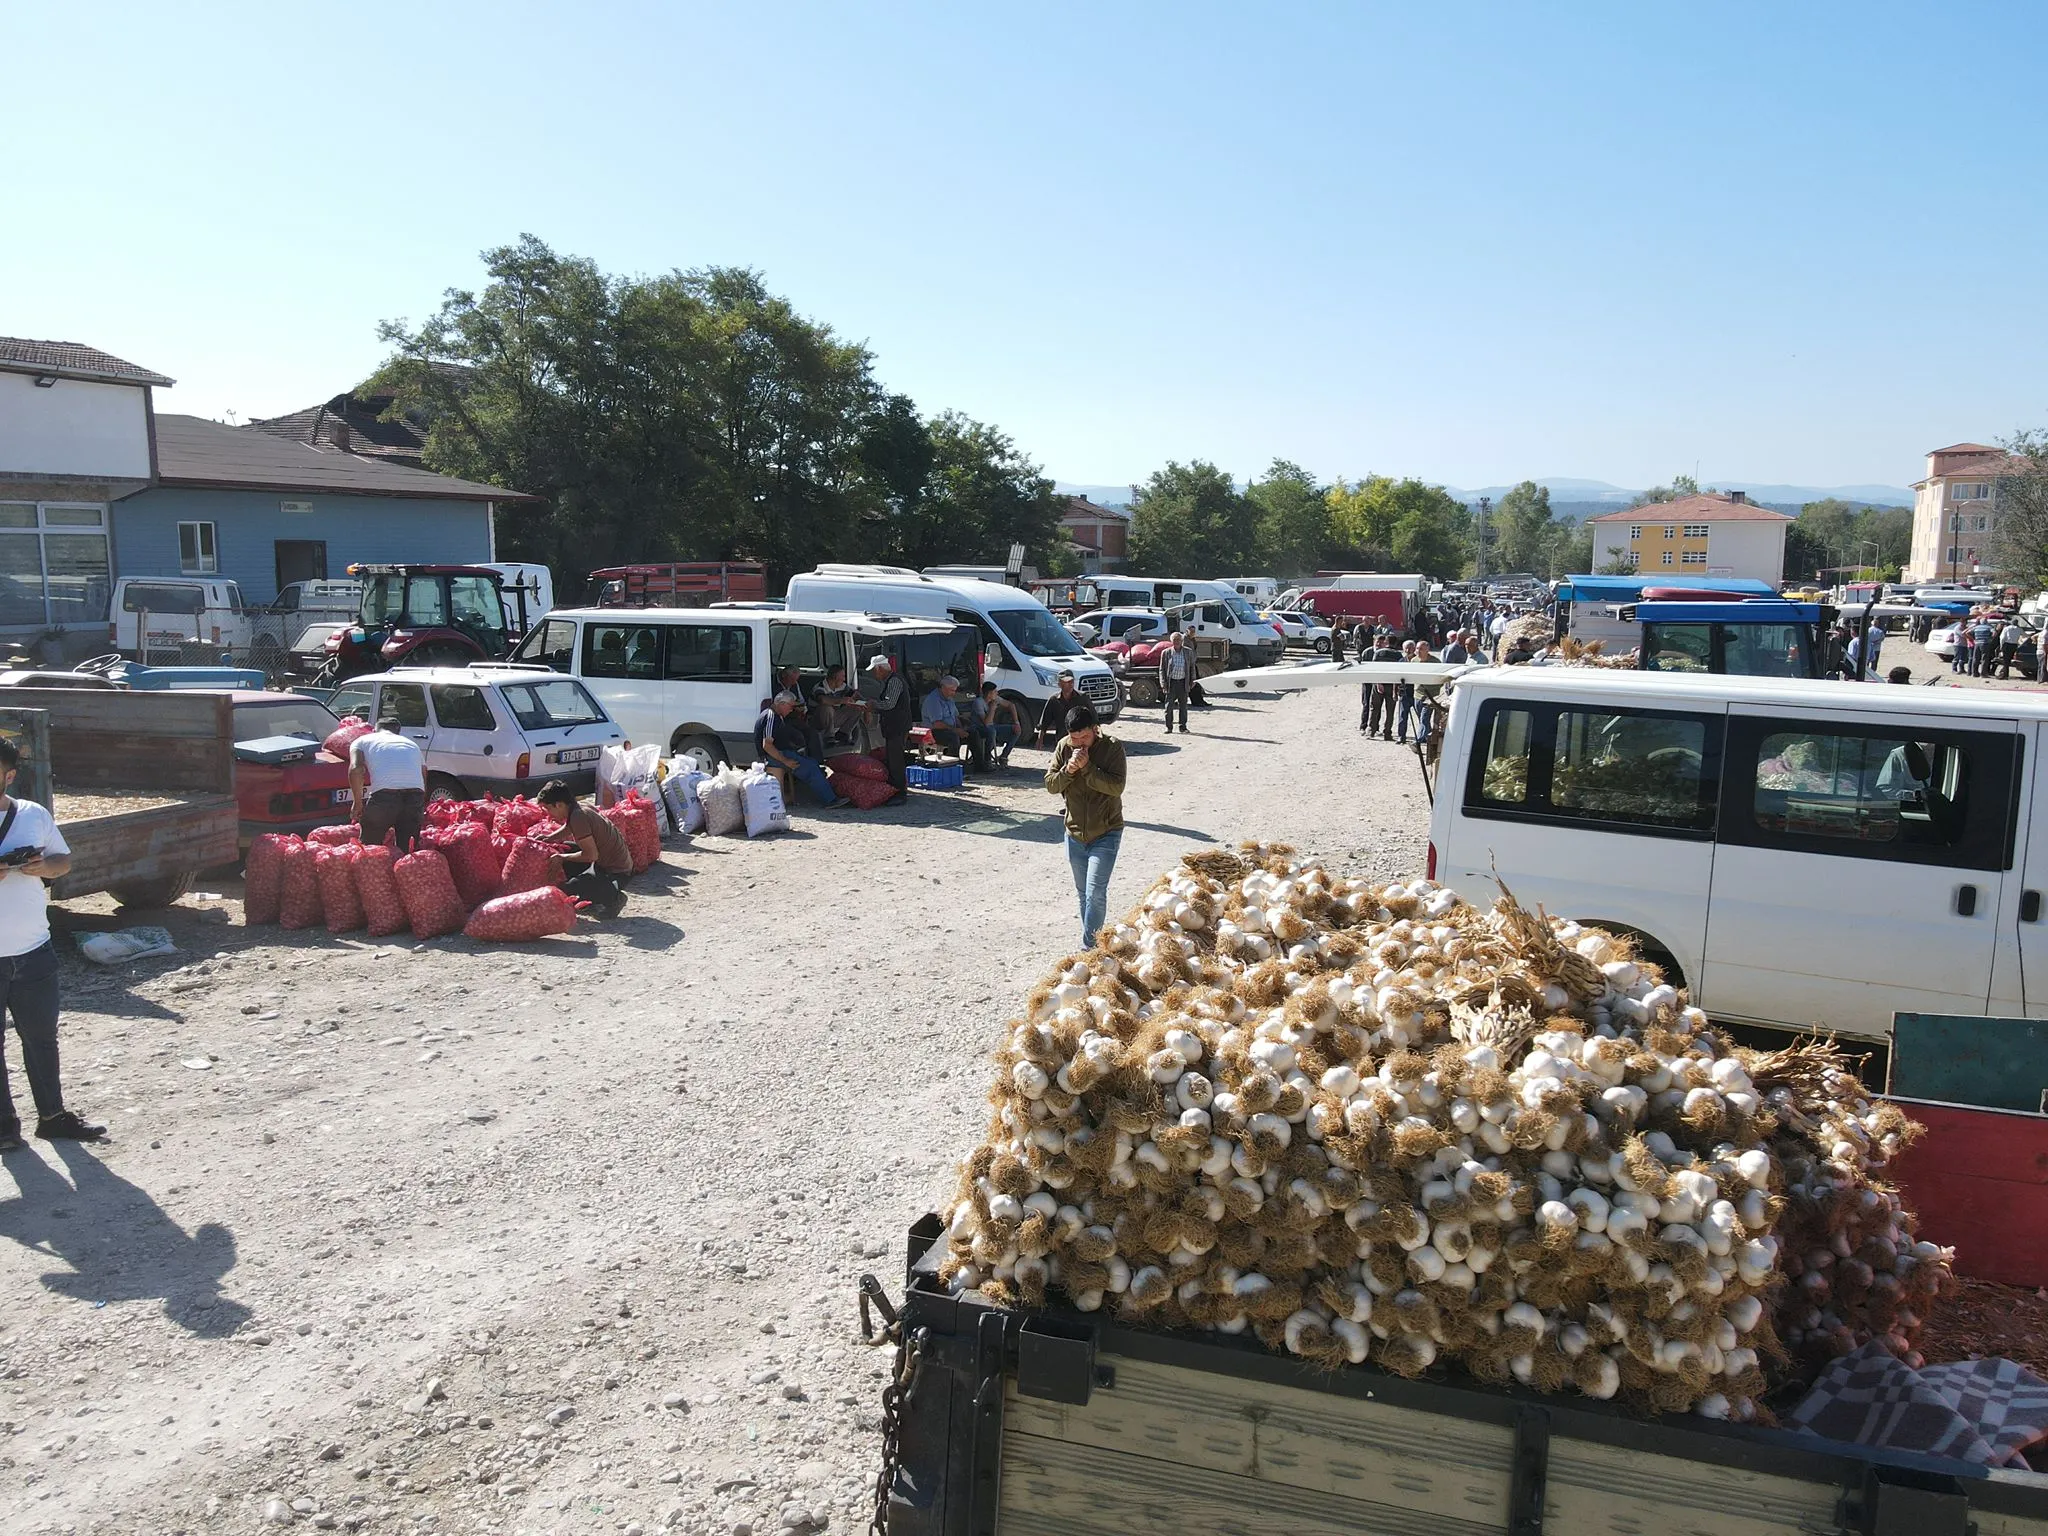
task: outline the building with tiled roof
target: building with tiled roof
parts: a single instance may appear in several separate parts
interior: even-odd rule
[[[1751,578],[1776,584],[1783,578],[1785,537],[1794,517],[1750,501],[1745,492],[1710,492],[1598,515],[1586,520],[1594,533],[1593,570],[1607,569],[1618,560],[1627,560],[1642,573]]]
[[[249,421],[248,430],[307,444],[326,444],[343,451],[417,469],[422,468],[426,434],[425,423],[402,414],[388,419],[396,398],[386,392],[360,395],[348,390],[321,404],[279,417]]]
[[[2017,461],[2002,448],[1967,441],[1927,452],[1925,477],[1916,483],[1911,548],[1901,576],[1906,583],[1969,579],[1993,572],[1993,541],[1998,519],[1999,482],[2017,470]]]
[[[1119,570],[1127,555],[1132,513],[1128,507],[1113,507],[1095,503],[1084,495],[1063,497],[1060,526],[1081,557],[1084,574],[1097,574]]]
[[[172,387],[174,380],[96,349],[79,343],[0,337],[0,370],[54,379],[69,379],[129,385]]]

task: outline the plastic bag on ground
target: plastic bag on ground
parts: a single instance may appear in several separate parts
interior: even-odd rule
[[[422,940],[461,931],[467,919],[467,909],[458,892],[446,858],[435,849],[425,848],[394,861],[394,874],[414,935]]]
[[[283,849],[279,896],[279,921],[287,930],[301,930],[322,925],[324,916],[313,846],[299,843],[294,847]]]
[[[483,904],[471,915],[463,931],[467,938],[502,942],[524,942],[570,932],[574,928],[579,904],[562,889],[548,886],[499,897]]]
[[[668,808],[670,823],[684,835],[704,831],[704,814],[695,789],[709,776],[690,765],[689,760],[679,756],[671,760],[668,774],[662,784],[662,796]]]
[[[557,849],[535,838],[522,836],[513,838],[502,870],[500,895],[511,895],[542,887],[560,884],[563,876],[561,855]]]
[[[396,856],[390,847],[362,847],[353,860],[353,876],[368,931],[372,936],[389,936],[406,930],[411,923],[394,872]]]
[[[750,838],[790,829],[790,822],[780,787],[774,776],[757,764],[743,775],[741,785],[746,835]]]
[[[660,759],[659,749],[651,744],[637,747],[612,745],[603,749],[596,772],[597,791],[595,800],[601,808],[616,804],[635,791],[652,798],[659,790],[658,766]]]
[[[279,920],[280,884],[284,870],[283,855],[286,848],[303,846],[303,840],[292,834],[262,834],[253,839],[246,861],[244,908],[245,923],[252,926],[274,924]]]
[[[313,849],[315,873],[327,929],[332,933],[351,932],[364,926],[364,913],[354,878],[353,867],[358,848],[320,846]]]
[[[142,958],[178,954],[168,930],[160,927],[145,926],[78,935],[78,946],[84,957],[103,965],[119,964]]]
[[[723,764],[717,773],[702,780],[695,789],[704,814],[704,832],[714,836],[733,836],[744,832],[745,816],[741,798],[741,775],[729,764]]]
[[[345,762],[349,759],[349,746],[356,738],[369,732],[372,728],[368,721],[352,716],[343,720],[322,742],[322,749]]]

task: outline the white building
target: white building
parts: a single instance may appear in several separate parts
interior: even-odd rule
[[[1973,443],[1961,443],[1928,452],[1925,478],[1916,484],[1910,557],[1901,571],[1904,582],[1967,580],[1978,574],[1992,574],[1991,539],[1997,525],[1998,479],[2015,468],[2011,456],[1999,448]]]
[[[1795,520],[1793,516],[1751,503],[1744,492],[1702,494],[1599,515],[1587,520],[1594,534],[1593,571],[1602,571],[1622,559],[1642,573],[1749,578],[1778,584],[1784,577],[1786,531]]]

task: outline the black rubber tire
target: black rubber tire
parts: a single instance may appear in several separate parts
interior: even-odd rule
[[[108,892],[122,907],[161,908],[173,904],[192,887],[193,876],[190,872],[179,875],[124,881],[107,886]]]
[[[1312,648],[1317,654],[1328,655],[1331,650],[1331,639],[1327,636],[1312,640]]]
[[[680,735],[671,742],[671,754],[686,757],[700,772],[713,773],[731,760],[722,741],[714,735],[701,734]]]
[[[1248,668],[1251,664],[1251,659],[1249,653],[1241,647],[1233,646],[1229,649],[1228,664],[1228,670],[1236,671]]]
[[[426,781],[426,798],[429,803],[464,800],[470,798],[465,787],[459,779],[443,773],[429,774]]]

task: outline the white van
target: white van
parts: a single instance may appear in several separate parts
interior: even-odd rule
[[[329,703],[337,715],[354,715],[376,723],[387,710],[397,715],[399,732],[418,742],[425,755],[429,799],[462,799],[530,793],[550,779],[561,778],[580,794],[591,792],[603,747],[624,741],[625,733],[583,685],[540,668],[481,667],[399,668],[353,680],[335,691]]]
[[[981,662],[979,634],[947,620],[901,620],[851,614],[729,609],[644,609],[588,608],[556,610],[541,620],[514,651],[513,663],[542,666],[581,679],[635,743],[659,742],[665,753],[684,755],[709,772],[725,761],[744,765],[754,760],[754,724],[782,671],[795,666],[806,692],[837,664],[857,686],[872,656],[890,654],[919,699],[949,673],[966,688],[977,686]]]
[[[1035,724],[1046,702],[1057,693],[1059,673],[1071,672],[1078,690],[1105,720],[1114,719],[1120,709],[1120,693],[1109,665],[1090,655],[1056,617],[1026,590],[978,580],[932,577],[890,566],[822,565],[813,572],[791,577],[786,598],[792,609],[921,616],[974,626],[984,650],[984,676],[1024,710],[1027,724]]]
[[[1221,581],[1139,577],[1110,574],[1093,577],[1102,606],[1145,607],[1168,609],[1200,605],[1175,619],[1176,624],[1193,629],[1193,638],[1212,642],[1230,669],[1268,665],[1283,659],[1287,645],[1282,633],[1227,584]]]
[[[1469,670],[1455,682],[1436,788],[1429,854],[1430,873],[1474,901],[1492,900],[1497,875],[1525,905],[1634,932],[1717,1019],[1887,1039],[1895,1011],[2048,1018],[2048,699],[2029,693],[1523,666]],[[2045,821],[2039,849],[2030,838],[2036,814]]]
[[[194,653],[213,649],[246,651],[251,644],[251,631],[237,583],[222,577],[123,577],[116,578],[110,598],[109,647],[132,660],[167,662],[203,659]],[[149,655],[143,655],[145,634]]]
[[[481,563],[484,568],[498,571],[503,578],[501,597],[508,633],[518,635],[526,634],[538,620],[553,609],[555,596],[551,570],[547,565],[536,563],[488,561]]]

